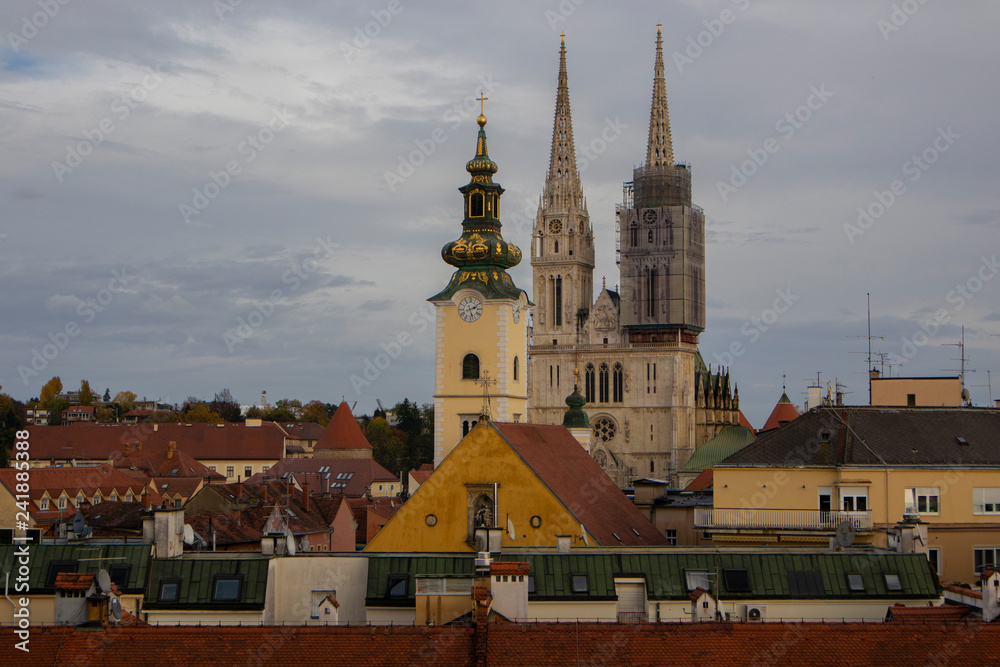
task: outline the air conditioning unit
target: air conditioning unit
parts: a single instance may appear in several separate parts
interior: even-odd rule
[[[746,616],[746,620],[749,622],[762,622],[766,620],[766,605],[747,605]]]
[[[484,569],[489,570],[491,563],[491,557],[489,551],[479,551],[475,560],[475,566],[477,570]]]

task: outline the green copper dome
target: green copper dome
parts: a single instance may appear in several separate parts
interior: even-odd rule
[[[590,428],[588,414],[582,409],[586,402],[585,398],[580,394],[575,384],[573,393],[568,396],[565,401],[569,408],[564,415],[563,426],[567,428]]]
[[[519,298],[522,293],[505,270],[520,263],[522,255],[520,249],[503,239],[500,232],[499,201],[504,189],[491,178],[499,168],[488,156],[485,128],[486,118],[481,114],[478,119],[479,129],[475,157],[465,166],[471,177],[470,183],[458,189],[463,195],[465,205],[462,236],[442,247],[442,257],[445,262],[457,268],[446,288],[429,301],[449,300],[459,289],[470,287],[477,290],[487,298]]]

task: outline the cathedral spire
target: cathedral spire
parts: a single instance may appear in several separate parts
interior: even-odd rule
[[[661,24],[657,24],[656,55],[654,73],[654,80],[646,162],[646,167],[674,166],[674,159],[669,118],[669,112],[666,92],[662,46]]]
[[[582,189],[578,173],[571,117],[566,58],[565,36],[563,33],[560,51],[560,61],[549,168],[545,185],[545,197],[548,207],[564,210],[582,206]]]

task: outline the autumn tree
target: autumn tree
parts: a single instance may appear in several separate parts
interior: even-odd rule
[[[224,423],[223,419],[218,413],[211,411],[207,403],[199,402],[193,405],[188,404],[182,415],[182,421],[186,423]]]
[[[25,406],[8,395],[0,392],[0,467],[6,467],[16,438],[16,431],[21,428],[23,423]]]
[[[226,388],[215,394],[213,401],[208,404],[209,409],[213,412],[217,413],[224,421],[231,422],[239,422],[243,420],[241,409],[239,403],[235,401],[229,389]]]
[[[78,394],[79,402],[79,406],[89,406],[93,405],[94,395],[89,384],[89,381],[85,380],[81,380],[81,382]]]
[[[120,391],[114,396],[113,403],[117,406],[119,418],[126,413],[134,408],[134,405],[137,398],[136,393],[129,391]]]
[[[266,420],[277,422],[296,422],[300,420],[303,408],[301,402],[297,399],[279,399],[267,412]]]
[[[318,400],[314,400],[305,404],[302,409],[302,422],[315,422],[325,427],[328,423],[330,418],[327,411],[329,405]]]
[[[265,411],[261,408],[255,405],[247,410],[245,417],[248,419],[264,419],[266,415]]]
[[[47,406],[56,396],[62,392],[62,384],[61,380],[57,375],[48,381],[42,388],[39,395],[39,403],[44,406]]]

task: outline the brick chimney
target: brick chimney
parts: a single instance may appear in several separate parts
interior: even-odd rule
[[[264,502],[268,501],[268,490],[269,484],[265,482],[266,483],[262,483],[262,499]]]
[[[302,502],[304,512],[309,512],[309,482],[304,480],[302,484],[303,501]]]
[[[136,444],[136,450],[137,452],[141,452],[142,450],[142,443],[141,441],[137,441]]]
[[[176,450],[176,441],[169,441],[167,449],[167,459],[172,459],[173,456]]]
[[[125,457],[128,457],[130,453],[130,443],[125,441],[124,446],[123,453]]]

